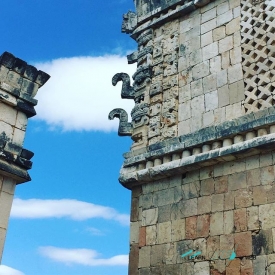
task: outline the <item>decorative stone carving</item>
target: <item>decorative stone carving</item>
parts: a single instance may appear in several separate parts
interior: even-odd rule
[[[149,127],[148,138],[150,138],[160,135],[160,118],[159,116],[155,116],[151,118],[150,117]]]
[[[127,112],[123,109],[119,108],[116,108],[111,111],[108,116],[109,120],[113,120],[115,117],[119,119],[120,120],[119,122],[118,135],[121,136],[131,136],[133,131],[132,123],[128,122],[128,116]]]
[[[151,29],[148,30],[143,32],[136,40],[139,46],[145,45],[149,42],[152,41],[153,37],[153,33]]]
[[[137,91],[146,86],[146,82],[150,81],[150,80],[152,76],[152,70],[151,66],[140,66],[137,71],[133,76],[134,82],[133,86],[135,91]]]
[[[149,120],[149,104],[147,103],[138,103],[140,104],[136,104],[131,112],[132,121],[134,129],[135,128],[140,127],[144,125],[148,124]]]
[[[123,83],[121,93],[121,98],[130,99],[134,99],[134,91],[133,87],[130,86],[130,78],[128,74],[124,73],[118,73],[114,75],[112,79],[112,85],[115,86],[116,86],[117,82],[122,81]]]
[[[138,51],[136,51],[131,54],[127,55],[128,64],[133,64],[137,62],[138,58]]]
[[[121,29],[122,33],[128,33],[126,34],[132,33],[135,28],[137,25],[137,16],[135,12],[129,11],[129,12],[123,15],[123,20],[122,27]]]
[[[161,129],[162,136],[166,139],[168,138],[172,138],[176,136],[177,134],[177,125],[175,125],[171,127],[165,127]]]
[[[177,122],[177,112],[175,111],[171,111],[173,112],[167,112],[162,114],[162,124],[165,125],[170,126],[168,127],[175,125]]]

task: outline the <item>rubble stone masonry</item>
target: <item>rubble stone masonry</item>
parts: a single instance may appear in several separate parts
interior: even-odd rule
[[[123,73],[115,74],[113,84],[123,81],[121,97],[135,100],[135,106],[131,114],[132,121],[128,123],[128,115],[122,108],[111,111],[109,118],[119,117],[120,121],[119,135],[131,136],[133,143],[130,151],[124,154],[125,159],[119,178],[121,184],[132,191],[131,211],[129,275],[253,275],[268,275],[275,274],[275,130],[275,47],[275,0],[269,0],[135,0],[136,12],[125,13],[122,29],[138,42],[138,50],[128,56],[128,64],[137,63],[137,71],[133,76],[134,81],[131,86],[129,75]]]

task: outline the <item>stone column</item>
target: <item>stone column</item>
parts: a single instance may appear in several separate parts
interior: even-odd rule
[[[34,98],[39,88],[49,79],[49,75],[39,70],[20,59],[5,51],[0,57],[0,260],[2,256],[9,217],[12,204],[15,187],[18,184],[26,182],[31,180],[28,171],[32,166],[31,158],[33,157],[33,152],[23,148],[24,138],[28,119],[36,114],[34,107],[38,102]]]

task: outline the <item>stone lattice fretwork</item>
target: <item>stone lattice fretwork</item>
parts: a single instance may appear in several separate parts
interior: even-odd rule
[[[275,38],[274,34],[275,28],[275,1],[267,1],[243,0],[241,3],[241,13],[242,17],[241,26],[242,44],[243,60],[242,65],[244,73],[245,93],[244,107],[246,112],[250,112],[260,110],[274,105],[275,101]]]

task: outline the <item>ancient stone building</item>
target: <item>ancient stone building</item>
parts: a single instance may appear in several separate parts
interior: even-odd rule
[[[1,261],[10,212],[15,188],[17,184],[23,183],[31,180],[27,171],[31,168],[32,164],[31,159],[34,156],[32,152],[23,148],[23,143],[28,119],[36,114],[34,107],[38,102],[34,97],[41,86],[49,79],[49,75],[41,71],[39,71],[34,67],[29,65],[24,61],[5,51],[0,57],[0,261]]]
[[[128,123],[128,114],[122,109],[115,109],[109,114],[109,119],[120,118],[119,135],[131,136],[133,143],[130,151],[124,154],[125,159],[119,178],[122,185],[132,191],[129,275],[163,274],[214,275],[222,274],[233,275],[275,275],[275,188],[274,183],[275,143],[275,0],[135,0],[136,12],[129,12],[124,15],[122,31],[130,34],[138,43],[137,51],[128,56],[128,63],[137,63],[137,70],[133,77],[134,83],[130,84],[130,77],[123,73],[116,74],[113,79],[114,86],[119,81],[123,82],[121,97],[135,100],[135,106],[131,113],[131,121]]]

